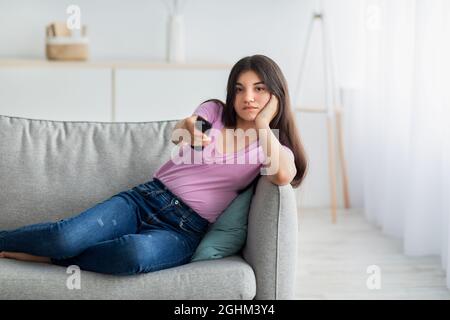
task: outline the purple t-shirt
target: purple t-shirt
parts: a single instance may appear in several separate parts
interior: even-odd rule
[[[202,150],[195,150],[186,144],[179,144],[171,155],[178,155],[177,159],[173,157],[157,170],[153,177],[161,181],[177,196],[200,215],[211,223],[215,222],[218,217],[229,205],[237,195],[238,191],[249,185],[260,173],[260,169],[265,161],[265,157],[262,147],[258,145],[258,141],[254,141],[249,146],[234,153],[221,154],[216,147],[217,135],[224,126],[221,119],[222,115],[222,105],[211,101],[202,104],[195,110],[193,114],[202,116],[212,123],[212,130],[210,131],[211,143]]]

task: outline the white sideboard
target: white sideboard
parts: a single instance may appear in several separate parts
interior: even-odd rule
[[[5,115],[39,119],[74,121],[100,121],[105,122],[170,120],[183,118],[190,115],[195,108],[206,99],[215,98],[225,100],[227,78],[232,66],[225,64],[201,63],[173,64],[153,62],[107,62],[103,61],[71,62],[61,62],[41,60],[28,60],[22,59],[14,60],[0,59],[0,114]]]

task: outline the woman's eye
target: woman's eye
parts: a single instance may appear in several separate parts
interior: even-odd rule
[[[261,92],[261,91],[265,91],[265,88],[263,87],[256,87],[256,91]],[[235,90],[237,92],[243,91],[242,90],[242,88],[240,88],[236,87]]]

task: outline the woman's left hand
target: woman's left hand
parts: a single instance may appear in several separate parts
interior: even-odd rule
[[[271,97],[267,104],[266,104],[258,114],[255,119],[255,123],[265,125],[269,125],[272,120],[276,115],[278,111],[279,107],[278,100],[276,96],[272,94],[271,93]]]

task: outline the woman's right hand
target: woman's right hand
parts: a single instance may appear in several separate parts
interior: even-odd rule
[[[197,116],[192,116],[188,118],[187,118],[185,123],[185,127],[188,131],[190,135],[191,139],[191,146],[206,146],[210,144],[211,142],[211,138],[209,137],[204,133],[203,133],[195,127],[195,122],[197,118]]]

